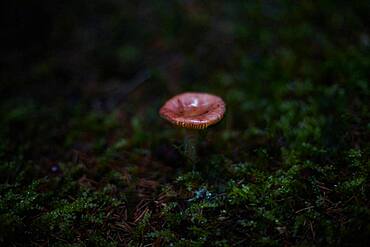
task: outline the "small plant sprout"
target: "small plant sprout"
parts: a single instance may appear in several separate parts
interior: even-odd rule
[[[191,92],[187,92],[175,96],[167,101],[161,108],[159,112],[161,117],[167,120],[173,124],[184,129],[184,145],[183,151],[188,163],[194,166],[198,162],[196,147],[198,140],[196,140],[199,134],[198,132],[206,129],[211,125],[218,123],[223,118],[226,107],[224,102],[220,97],[205,93]]]

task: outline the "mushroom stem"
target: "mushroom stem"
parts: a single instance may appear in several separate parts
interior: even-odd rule
[[[185,129],[184,138],[184,150],[183,148],[184,155],[186,159],[187,164],[193,166],[193,171],[195,165],[198,161],[197,148],[199,140],[198,139],[198,135],[197,131],[193,131],[191,130]]]

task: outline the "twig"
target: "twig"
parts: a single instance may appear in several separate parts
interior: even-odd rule
[[[295,212],[296,214],[301,212],[307,210],[314,208],[314,206],[310,206],[299,210]]]

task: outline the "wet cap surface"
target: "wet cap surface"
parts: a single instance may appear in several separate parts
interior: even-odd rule
[[[226,107],[224,101],[220,97],[213,95],[205,93],[199,93],[189,92],[175,96],[166,102],[160,110],[160,115],[165,119],[178,126],[186,128],[195,129],[203,129],[218,122],[223,118],[225,111]]]

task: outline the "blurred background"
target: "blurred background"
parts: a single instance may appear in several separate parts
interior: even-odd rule
[[[17,0],[1,4],[2,31],[0,89],[4,111],[19,105],[44,109],[52,115],[62,115],[58,126],[54,125],[53,129],[62,128],[72,118],[62,114],[62,109],[72,112],[78,108],[82,111],[110,112],[120,110],[126,123],[134,116],[141,118],[147,127],[160,123],[157,114],[158,109],[165,99],[177,93],[189,90],[202,91],[218,94],[229,103],[229,127],[243,129],[253,124],[254,115],[260,114],[264,104],[282,91],[291,89],[292,95],[302,88],[310,87],[315,88],[319,85],[345,87],[349,95],[368,89],[366,81],[369,75],[367,57],[369,50],[369,4],[366,0],[350,3],[346,1],[303,1],[298,4],[290,1],[230,1],[114,1],[25,1]],[[240,118],[237,114],[252,114],[251,118]],[[256,106],[250,99],[260,99]]]
[[[268,86],[277,81],[309,80],[313,83],[332,83],[339,80],[339,75],[334,75],[330,61],[337,53],[355,46],[365,50],[369,47],[368,26],[369,21],[367,0],[354,3],[325,1],[316,2],[304,1],[298,4],[288,1],[277,2],[273,1],[218,1],[214,2],[206,1],[98,1],[25,1],[17,0],[2,4],[1,61],[1,89],[9,97],[25,97],[48,100],[66,99],[78,101],[88,94],[109,98],[113,101],[123,100],[138,87],[154,93],[154,98],[188,89],[206,90],[220,87],[229,88],[236,84]],[[271,66],[263,73],[258,72],[263,66]],[[150,101],[148,94],[142,101]],[[271,73],[277,73],[273,79]]]
[[[274,1],[270,0],[242,1],[147,0],[142,1],[96,0],[56,1],[36,0],[15,0],[1,3],[0,65],[0,158],[4,164],[0,178],[3,184],[26,185],[45,176],[63,177],[74,164],[83,164],[82,172],[72,175],[71,181],[79,181],[83,177],[93,184],[111,184],[128,194],[127,208],[135,208],[141,199],[157,196],[163,185],[173,182],[188,171],[177,145],[181,145],[183,133],[158,117],[158,110],[168,98],[185,91],[202,91],[219,95],[227,103],[227,114],[221,123],[211,128],[199,148],[203,166],[199,168],[200,182],[193,182],[193,192],[202,184],[221,193],[230,180],[239,178],[229,168],[236,164],[248,162],[253,164],[268,177],[287,172],[294,164],[304,164],[299,176],[307,177],[316,174],[331,188],[338,179],[352,179],[354,167],[346,166],[348,159],[340,154],[359,154],[365,165],[369,152],[369,137],[370,19],[370,1]],[[295,235],[287,230],[284,242],[289,245],[305,240],[321,243],[334,243],[298,228]],[[356,214],[351,211],[344,218],[353,218],[358,233],[367,228],[361,218],[369,217],[369,212]],[[345,201],[351,192],[333,195],[332,201]],[[368,196],[361,194],[358,204],[366,208],[369,204]],[[77,191],[61,193],[60,198],[79,195]],[[325,177],[326,171],[320,169],[330,165],[333,176]],[[38,217],[33,208],[23,215]],[[347,242],[353,233],[350,229],[343,237]],[[359,186],[369,189],[366,177]],[[284,239],[280,236],[264,232],[273,239]],[[116,181],[117,176],[123,176],[123,185]],[[236,233],[234,244],[243,239]],[[297,211],[304,202],[297,199]],[[334,214],[328,221],[334,226],[335,219]],[[366,239],[365,234],[357,234],[358,239]],[[179,200],[186,197],[177,191]],[[52,210],[58,207],[54,205],[44,211]],[[15,237],[19,228],[12,230]],[[15,223],[11,220],[5,228]],[[262,235],[251,229],[252,234]],[[52,191],[48,186],[44,191]],[[60,197],[52,195],[53,200]]]

